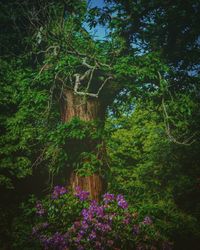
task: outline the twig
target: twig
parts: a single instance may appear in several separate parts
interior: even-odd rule
[[[105,80],[99,89],[97,93],[97,97],[101,91],[106,83],[110,80],[114,78],[110,76],[111,77],[106,78]]]
[[[166,108],[164,101],[164,98],[162,98],[162,102],[163,112],[165,124],[166,129],[166,133],[171,141],[175,143],[180,145],[184,145],[189,146],[195,142],[197,140],[192,140],[191,142],[191,139],[196,135],[196,131],[194,134],[183,141],[181,142],[176,139],[171,135],[170,128],[168,120],[169,118]]]

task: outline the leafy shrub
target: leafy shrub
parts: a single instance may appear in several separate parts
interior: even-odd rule
[[[63,187],[57,186],[54,189],[52,194],[41,201],[37,201],[35,209],[37,216],[37,222],[34,226],[32,232],[33,237],[38,241],[44,249],[80,249],[135,249],[171,249],[171,246],[167,239],[160,234],[156,228],[152,218],[148,216],[141,218],[136,210],[128,204],[124,197],[120,194],[116,195],[108,193],[104,194],[102,202],[98,202],[89,198],[89,193],[77,187],[75,193],[69,192]]]
[[[20,207],[17,211],[15,210],[14,209],[15,216],[12,221],[12,224],[9,230],[6,243],[7,243],[6,247],[2,249],[8,249],[17,250],[21,249],[32,250],[37,250],[41,249],[41,247],[39,243],[35,241],[34,240],[31,235],[32,231],[32,226],[36,221],[35,215],[36,211],[35,205],[37,200],[35,196],[31,195],[27,201],[21,203]]]

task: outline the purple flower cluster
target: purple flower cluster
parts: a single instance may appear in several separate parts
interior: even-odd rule
[[[128,204],[123,195],[120,194],[116,196],[113,194],[108,193],[104,194],[102,203],[98,203],[97,201],[88,199],[89,197],[89,192],[84,191],[78,186],[75,194],[69,193],[69,196],[64,196],[65,199],[60,200],[59,206],[57,209],[49,210],[51,213],[55,211],[61,211],[58,216],[55,212],[55,216],[52,221],[41,223],[34,227],[32,233],[41,243],[44,249],[47,250],[53,249],[57,250],[78,249],[76,250],[93,249],[101,250],[104,249],[120,249],[121,245],[128,242],[128,246],[133,243],[134,239],[140,238],[148,239],[147,232],[147,227],[142,225],[150,225],[153,223],[150,217],[146,216],[143,221],[139,221],[137,213],[132,214],[131,209],[128,209]],[[64,187],[55,186],[53,193],[50,208],[55,205],[55,209],[57,202],[55,200],[68,191]],[[146,239],[143,246],[143,241],[134,242],[136,249],[146,249]],[[42,206],[41,202],[37,202],[36,208],[39,215],[43,215],[45,211]],[[77,211],[70,209],[66,205],[75,201],[77,205]],[[72,218],[76,220],[68,222],[68,218]],[[165,244],[165,249],[171,249],[167,246],[170,244]],[[75,196],[79,198],[78,205]],[[62,218],[62,210],[65,214]],[[48,215],[48,209],[46,208],[46,212]],[[45,219],[42,216],[40,220]],[[60,231],[56,232],[59,227]],[[75,212],[77,216],[73,216]],[[62,220],[62,224],[58,222]],[[150,227],[152,231],[154,227]],[[80,201],[86,201],[83,203]]]
[[[38,236],[40,231],[45,229],[48,228],[49,224],[48,222],[44,222],[44,223],[38,225],[34,227],[33,227],[32,231],[32,235],[34,236]]]
[[[148,216],[146,216],[143,221],[143,224],[147,225],[151,225],[153,223],[151,218]]]
[[[42,203],[39,201],[37,201],[36,206],[36,214],[40,216],[43,216],[45,213],[45,209],[43,207]]]
[[[65,187],[61,186],[55,186],[51,197],[53,198],[51,199],[57,199],[64,194],[68,192],[67,191]]]
[[[121,207],[123,209],[127,209],[128,208],[128,204],[126,200],[124,199],[123,195],[119,194],[116,199],[119,207]]]
[[[35,227],[33,227],[32,231],[32,235],[37,238],[41,243],[43,246],[45,250],[50,249],[63,250],[67,249],[68,245],[68,241],[67,232],[66,234],[62,234],[58,232],[54,233],[52,236],[48,236],[44,234],[44,230],[49,228],[49,223],[45,222],[45,223],[40,224]]]
[[[119,207],[123,209],[127,209],[128,208],[128,204],[126,200],[124,199],[123,195],[119,194],[118,196],[117,194],[116,200]],[[114,201],[115,201],[115,196],[114,194],[106,193],[105,195],[104,193],[103,200],[106,205]]]
[[[129,218],[125,218],[123,221],[124,224],[129,224],[130,223],[130,219]]]
[[[113,194],[107,193],[103,195],[103,200],[105,204],[109,204],[110,202],[114,201],[115,197],[115,195]]]
[[[104,215],[104,206],[99,206],[97,202],[94,199],[93,202],[92,200],[88,209],[84,209],[82,210],[82,214],[85,220],[94,218],[95,216],[98,217],[103,217]]]
[[[90,245],[95,249],[104,249],[108,244],[111,245],[113,244],[112,239],[108,239],[108,241],[106,241],[106,235],[110,232],[112,231],[112,221],[106,212],[104,205],[100,205],[95,201],[91,201],[89,206],[88,208],[84,208],[81,213],[82,217],[81,221],[76,221],[68,231],[69,234],[71,239],[75,239],[75,241],[70,243],[74,244],[75,248],[78,249],[87,249],[84,247],[85,241],[85,239],[89,239]]]
[[[76,193],[75,194],[76,198],[77,197],[82,201],[83,201],[87,200],[89,196],[89,192],[81,190],[81,189],[79,186],[75,188]]]
[[[68,245],[67,234],[62,234],[58,232],[57,232],[50,237],[46,236],[43,236],[45,235],[40,236],[40,241],[44,247],[45,250],[48,249],[64,250],[67,249]]]

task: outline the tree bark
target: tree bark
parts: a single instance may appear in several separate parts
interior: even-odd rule
[[[62,121],[66,123],[71,121],[72,119],[76,117],[83,121],[88,122],[98,120],[102,121],[102,125],[104,122],[105,112],[105,108],[101,103],[99,99],[90,97],[85,97],[74,94],[74,91],[67,89],[64,94],[64,98],[61,106],[61,117]],[[104,180],[101,175],[97,172],[89,176],[80,176],[72,169],[70,172],[69,182],[69,186],[74,190],[78,185],[82,190],[88,191],[92,199],[98,200],[104,191],[106,185]],[[101,141],[92,140],[88,141],[83,141],[73,142],[73,146],[72,150],[80,150],[80,145],[74,146],[77,142],[79,144],[86,145],[79,152],[80,154],[86,151],[93,151]],[[104,149],[102,153],[105,154],[105,150]],[[99,157],[97,153],[97,158]]]

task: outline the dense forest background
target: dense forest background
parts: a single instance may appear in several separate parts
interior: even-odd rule
[[[141,245],[146,239],[139,239],[139,246],[126,242],[126,236],[120,240],[124,244],[121,249],[162,249],[192,250],[199,249],[200,241],[200,64],[200,2],[196,0],[159,1],[115,0],[96,1],[42,0],[11,1],[0,0],[0,84],[1,88],[0,95],[0,193],[1,197],[0,214],[0,250],[13,249],[67,249],[53,245],[44,248],[30,236],[36,220],[35,215],[35,202],[46,198],[55,185],[62,185],[70,190],[77,186],[90,193],[90,197],[99,201],[104,193],[122,194],[128,202],[130,208],[142,216],[150,216],[161,236],[169,240],[168,246],[159,247],[153,246],[154,233],[149,231],[148,245]],[[59,211],[59,218],[66,213],[66,218],[75,214],[78,205],[73,207],[75,201],[70,197],[72,210],[70,215],[65,210]],[[113,246],[106,245],[99,249],[120,249]],[[74,246],[68,249],[98,249],[94,247],[80,248]],[[56,222],[52,214],[49,220]],[[59,229],[51,228],[51,232]]]

